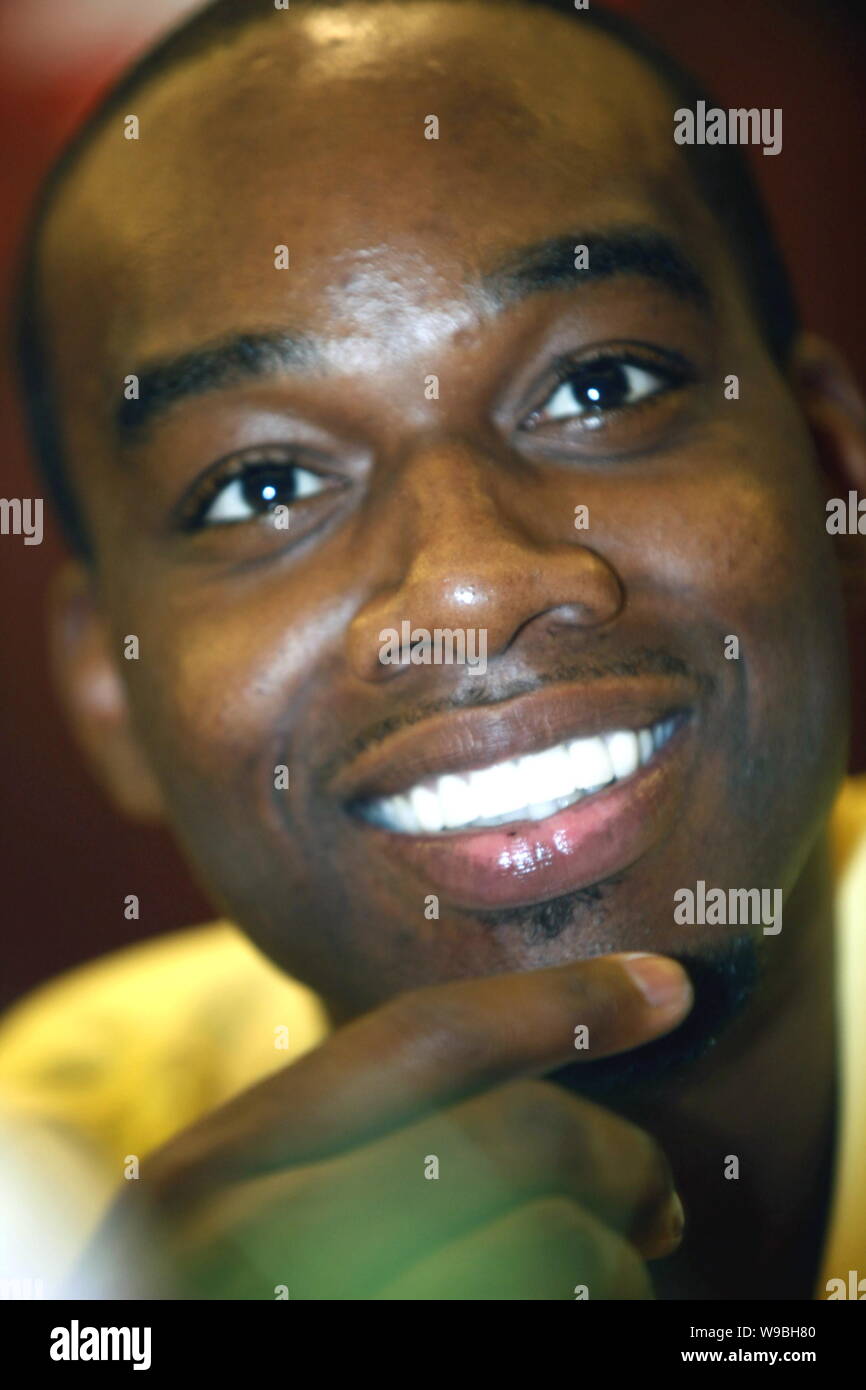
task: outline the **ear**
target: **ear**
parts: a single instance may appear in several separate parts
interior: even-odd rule
[[[161,792],[133,728],[126,690],[110,648],[107,624],[101,614],[94,583],[85,566],[77,562],[68,562],[54,579],[50,599],[50,657],[56,688],[75,736],[93,772],[119,808],[134,819],[152,823],[162,819],[164,807]]]
[[[791,383],[812,433],[825,485],[826,499],[843,498],[847,506],[849,491],[857,492],[857,501],[866,500],[866,401],[845,357],[830,343],[815,333],[802,333],[796,342],[790,363]],[[866,509],[865,505],[862,514],[857,513],[864,532],[834,536],[847,601],[858,610],[866,604]]]

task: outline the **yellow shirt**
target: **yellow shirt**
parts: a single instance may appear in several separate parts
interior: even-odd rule
[[[317,1045],[329,1031],[324,1010],[313,992],[279,972],[232,925],[220,923],[179,932],[121,950],[50,981],[17,1004],[0,1023],[0,1223],[5,1229],[5,1253],[0,1259],[0,1285],[11,1280],[11,1296],[52,1296],[123,1179],[125,1167],[222,1102]],[[833,814],[833,848],[839,877],[837,994],[840,1025],[841,1125],[832,1210],[816,1298],[826,1298],[829,1279],[841,1279],[847,1289],[866,1276],[866,1009],[866,777],[846,783]]]

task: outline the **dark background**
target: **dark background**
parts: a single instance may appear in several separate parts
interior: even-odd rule
[[[210,912],[165,835],[122,823],[93,784],[64,729],[46,669],[43,614],[47,584],[64,551],[51,521],[42,546],[24,546],[22,537],[0,536],[0,647],[5,665],[0,751],[4,773],[4,809],[0,872],[3,934],[0,1007],[43,979],[92,956],[207,918]],[[866,382],[864,228],[864,93],[866,89],[866,6],[834,0],[663,0],[653,3],[612,4],[634,16],[715,90],[723,105],[783,108],[783,151],[775,157],[754,156],[756,171],[776,221],[808,326],[831,337],[849,356],[861,382]],[[105,83],[179,14],[197,5],[174,0],[0,0],[0,113],[3,216],[0,220],[0,314],[7,325],[13,265],[27,208],[50,158]],[[7,332],[0,362],[0,494],[10,498],[43,495],[33,476],[12,374]],[[866,768],[866,721],[856,708],[853,770]],[[129,892],[140,895],[141,920],[125,921],[122,901]],[[855,642],[854,661],[862,690],[866,642]]]

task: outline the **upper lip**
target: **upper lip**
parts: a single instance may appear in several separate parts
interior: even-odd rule
[[[693,704],[697,694],[691,682],[666,676],[599,678],[588,684],[559,684],[501,702],[438,714],[392,733],[382,742],[358,755],[335,776],[331,787],[345,804],[403,793],[428,778],[473,770],[541,751],[562,742],[623,729],[640,729]]]

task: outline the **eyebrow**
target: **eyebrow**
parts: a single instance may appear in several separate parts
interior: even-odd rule
[[[563,234],[508,252],[491,270],[480,276],[480,288],[490,308],[497,312],[537,294],[576,287],[609,278],[630,275],[650,280],[678,299],[688,301],[709,315],[712,301],[708,285],[693,263],[672,239],[649,227],[627,226],[600,234],[584,233]],[[134,373],[139,383],[135,399],[121,398],[115,413],[116,434],[122,446],[136,442],[150,424],[179,401],[217,391],[250,380],[272,378],[286,372],[320,372],[328,370],[324,350],[311,336],[278,330],[239,334],[142,367]],[[575,267],[576,248],[587,247],[586,268]]]
[[[482,288],[498,306],[504,306],[535,294],[623,275],[638,276],[655,282],[676,298],[691,302],[707,313],[712,303],[708,284],[695,265],[673,239],[652,228],[628,225],[596,236],[589,232],[561,235],[517,250],[506,255],[497,267],[482,277]],[[586,248],[587,268],[575,268],[576,253],[580,247]]]
[[[141,368],[134,373],[138,383],[137,397],[121,399],[115,413],[116,431],[121,444],[132,444],[155,419],[179,401],[212,392],[249,380],[273,377],[287,371],[308,371],[324,367],[323,353],[308,336],[279,331],[239,334]]]

